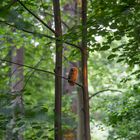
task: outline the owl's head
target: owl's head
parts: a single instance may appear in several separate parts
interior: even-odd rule
[[[71,70],[71,72],[76,73],[78,73],[78,71],[77,67],[72,67]]]

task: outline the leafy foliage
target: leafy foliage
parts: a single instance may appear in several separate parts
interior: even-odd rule
[[[123,91],[122,93],[118,92],[106,91],[95,96],[92,102],[91,98],[91,122],[100,121],[109,127],[109,133],[108,140],[119,139],[138,140],[140,136],[140,111],[140,101],[139,88],[140,84],[139,80],[140,76],[140,24],[140,1],[138,0],[90,0],[88,7],[88,44],[89,58],[88,62],[89,70],[89,92],[91,93],[110,88]],[[10,0],[1,0],[0,11],[0,58],[10,60],[12,47],[15,46],[18,48],[24,47],[24,63],[27,65],[49,71],[53,71],[54,67],[54,63],[55,51],[54,46],[55,40],[42,35],[47,35],[53,37],[53,33],[22,6],[18,1]],[[13,130],[16,135],[19,128],[23,129],[25,139],[53,139],[54,133],[54,129],[53,125],[54,119],[54,78],[52,75],[24,67],[24,86],[23,95],[25,110],[25,117],[17,119]],[[1,77],[0,82],[0,139],[6,138],[7,128],[11,127],[10,123],[11,123],[13,109],[11,105],[11,102],[15,97],[11,95],[10,85],[11,81],[11,64],[0,61],[0,73]],[[81,40],[81,32],[82,26],[79,24],[80,18],[74,16],[67,11],[65,11],[68,1],[61,1],[62,11],[63,29],[65,32],[62,38],[63,40],[73,44],[80,44]],[[48,0],[27,0],[29,1],[23,0],[21,2],[38,17],[53,28],[53,24],[52,1]],[[64,97],[63,102],[64,105],[62,109],[64,114],[63,122],[64,128],[70,128],[74,129],[77,121],[77,116],[70,112],[71,97],[68,98]],[[66,44],[66,48],[63,54],[64,60],[64,65],[68,65],[69,62],[79,62],[80,58],[81,58],[79,50]]]

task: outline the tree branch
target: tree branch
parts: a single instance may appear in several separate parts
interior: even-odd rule
[[[99,91],[93,94],[89,97],[89,100],[93,97],[103,92],[110,91],[114,92],[118,92],[122,93],[122,91],[114,89],[105,89],[100,91]]]
[[[26,80],[24,85],[23,90],[25,89],[28,82],[31,78],[32,76],[35,72],[35,71],[34,69],[28,77],[27,80]],[[43,56],[39,61],[34,67],[38,67],[38,66],[43,59]],[[51,42],[50,41],[50,43],[51,43]]]
[[[81,47],[78,46],[69,42],[65,41],[64,41],[61,39],[57,38],[44,34],[39,33],[34,31],[30,31],[23,28],[18,28],[18,27],[7,22],[2,20],[0,20],[0,22],[12,27],[17,29],[18,30],[31,34],[40,36],[41,37],[46,37],[50,39],[55,40],[61,41],[68,45],[72,46],[80,50],[81,51],[82,51]]]
[[[32,15],[39,21],[46,27],[51,31],[54,33],[56,32],[51,28],[41,19],[36,15],[29,9],[19,0],[17,0],[18,4],[19,2],[21,6],[22,5],[24,8],[25,9]]]
[[[63,21],[61,21],[64,26],[69,29],[71,28],[62,20]],[[46,14],[52,17],[54,17],[54,15],[50,13],[45,11],[44,14]]]
[[[63,79],[68,81],[68,78],[64,77],[61,75],[59,75],[54,72],[49,71],[37,68],[27,65],[23,64],[21,64],[14,62],[4,59],[1,59],[0,57],[0,61],[1,61],[5,62],[10,63],[24,67],[25,67],[36,70],[36,71],[40,71],[46,73],[60,77]],[[83,86],[81,84],[74,82],[75,84],[82,88]]]

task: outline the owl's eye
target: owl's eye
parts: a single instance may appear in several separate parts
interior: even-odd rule
[[[74,71],[74,69],[71,69],[71,71]]]

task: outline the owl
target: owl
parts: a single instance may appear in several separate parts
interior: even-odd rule
[[[72,86],[74,86],[76,81],[78,77],[78,71],[77,67],[72,67],[69,72],[68,79],[69,84]]]

